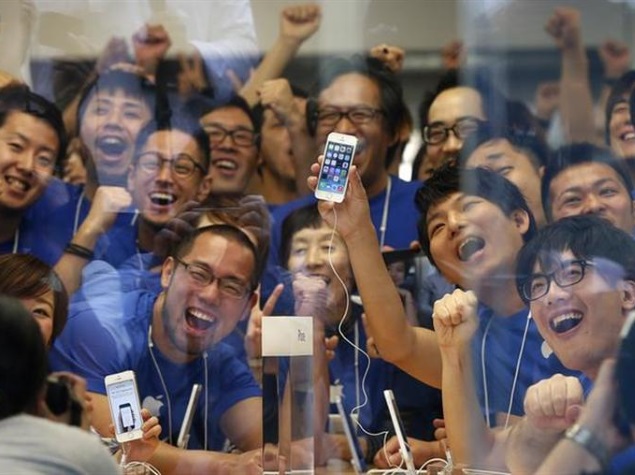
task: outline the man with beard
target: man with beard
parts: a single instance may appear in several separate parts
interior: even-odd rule
[[[241,319],[247,317],[256,300],[255,290],[258,281],[256,249],[250,239],[238,228],[222,224],[197,229],[185,238],[163,264],[161,275],[162,293],[138,291],[125,294],[120,311],[115,312],[108,308],[96,309],[88,300],[75,307],[66,330],[53,351],[51,358],[53,367],[71,369],[86,378],[94,409],[93,425],[102,434],[106,434],[111,420],[103,382],[106,375],[127,370],[135,370],[142,405],[158,416],[163,423],[162,442],[150,462],[163,473],[217,473],[227,463],[241,474],[257,468],[252,450],[261,446],[262,418],[260,390],[248,368],[221,340],[230,333]],[[196,409],[187,452],[174,448],[192,387],[195,382],[204,386]],[[237,456],[220,453],[226,438],[246,454]]]
[[[104,189],[98,189],[95,200],[88,216],[75,235],[66,254],[56,267],[69,292],[73,292],[79,285],[81,268],[91,259],[90,253],[94,252],[94,258],[106,261],[117,269],[128,259],[136,259],[135,267],[146,270],[152,263],[146,254],[154,250],[154,238],[167,222],[181,211],[186,203],[194,199],[206,178],[209,161],[209,144],[207,136],[199,126],[197,118],[182,111],[165,123],[150,122],[139,132],[128,177],[128,191],[121,189],[115,190],[138,210],[139,216],[134,226],[113,226],[118,217],[118,207],[111,208],[113,193],[103,194]]]

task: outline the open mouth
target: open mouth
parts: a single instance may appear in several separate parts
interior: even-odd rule
[[[205,331],[211,329],[216,323],[216,319],[210,315],[207,314],[197,309],[190,309],[185,311],[185,319],[188,326],[198,331]]]
[[[5,182],[12,190],[20,193],[24,193],[29,191],[31,187],[30,183],[17,177],[13,176],[5,175]]]
[[[463,241],[459,247],[458,252],[459,259],[464,262],[469,260],[479,251],[484,248],[485,242],[482,238],[476,237],[469,237]]]
[[[108,155],[120,155],[124,153],[128,148],[126,143],[120,137],[112,136],[104,136],[99,138],[96,142],[97,147],[103,154]]]
[[[160,206],[168,206],[172,204],[176,201],[176,196],[170,193],[164,192],[154,192],[150,194],[150,201],[154,204]]]
[[[223,170],[230,171],[234,171],[238,169],[238,167],[237,163],[231,160],[225,159],[220,159],[213,161],[213,166],[216,168]]]
[[[555,333],[560,334],[565,333],[571,330],[579,325],[582,320],[582,314],[578,312],[567,312],[569,313],[562,314],[552,319],[549,323],[550,327]]]
[[[625,141],[631,141],[635,140],[635,131],[629,131],[619,135],[620,140]]]

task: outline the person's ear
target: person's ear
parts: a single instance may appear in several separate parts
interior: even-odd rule
[[[164,262],[162,266],[161,273],[161,284],[163,289],[167,289],[172,278],[173,272],[174,274],[176,264],[174,258],[168,257]]]
[[[622,308],[627,311],[635,310],[635,281],[629,280],[625,280],[620,282],[619,287],[620,292],[622,301]]]
[[[543,180],[542,179],[544,175],[545,170],[545,166],[543,165],[538,167],[538,174],[541,180]]]
[[[199,202],[205,201],[211,192],[213,179],[211,175],[207,174],[203,178],[199,186],[198,191],[195,199]]]
[[[529,215],[526,210],[518,209],[513,211],[510,217],[521,234],[523,235],[529,230],[530,224],[530,220]]]

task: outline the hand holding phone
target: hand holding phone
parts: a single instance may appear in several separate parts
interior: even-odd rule
[[[105,381],[106,390],[111,413],[112,420],[115,428],[115,437],[117,441],[121,443],[143,438],[143,432],[141,428],[143,423],[141,415],[141,407],[138,394],[135,376],[133,371],[124,371],[124,372],[106,376]]]
[[[333,132],[328,135],[324,151],[316,188],[315,193],[315,198],[340,203],[343,201],[348,183],[350,168],[353,162],[358,139],[352,135],[342,134]]]

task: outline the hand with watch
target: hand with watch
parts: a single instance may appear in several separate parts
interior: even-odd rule
[[[602,365],[595,381],[594,388],[590,394],[577,422],[566,431],[565,437],[550,454],[536,473],[552,473],[565,471],[579,473],[580,471],[606,473],[609,467],[612,457],[624,448],[628,443],[615,423],[613,416],[616,412],[618,387],[614,376],[616,363],[614,359],[607,359]]]

